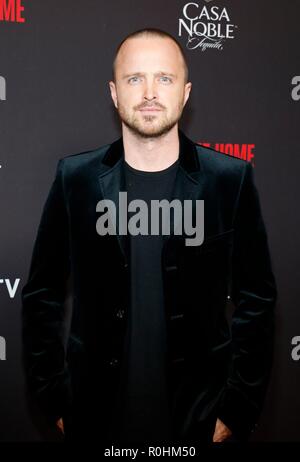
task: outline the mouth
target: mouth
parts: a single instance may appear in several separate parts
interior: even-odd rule
[[[142,108],[138,110],[141,112],[161,112],[161,109],[160,109],[156,107],[145,107],[147,108]]]

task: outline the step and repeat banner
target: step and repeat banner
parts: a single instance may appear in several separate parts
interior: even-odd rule
[[[108,82],[111,78],[112,63],[116,47],[127,34],[143,27],[158,27],[170,33],[179,40],[185,51],[193,84],[191,96],[181,121],[181,128],[193,140],[227,155],[244,159],[253,165],[267,229],[279,294],[276,316],[275,356],[271,380],[260,424],[252,439],[256,441],[300,441],[300,269],[300,216],[298,200],[300,193],[300,59],[299,34],[300,0],[265,0],[200,0],[192,2],[177,0],[112,0],[108,2],[101,0],[0,0],[0,208],[1,212],[0,243],[0,441],[43,441],[45,437],[30,415],[25,396],[25,384],[21,359],[21,290],[26,281],[34,242],[43,206],[53,179],[58,159],[67,155],[93,149],[113,141],[120,136],[120,126],[110,96]]]

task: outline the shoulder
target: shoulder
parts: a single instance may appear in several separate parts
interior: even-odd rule
[[[230,156],[229,155],[201,145],[195,144],[198,157],[201,168],[205,173],[209,174],[236,177],[243,177],[248,169],[252,169],[251,164],[245,160]]]
[[[90,169],[96,164],[99,168],[106,153],[111,145],[107,143],[107,145],[102,146],[93,150],[89,150],[77,153],[66,155],[68,156],[62,157],[59,161],[59,163],[66,173],[70,174],[75,173],[79,170],[81,171],[86,169],[86,168]]]
[[[220,191],[227,192],[232,191],[234,194],[239,193],[244,184],[254,183],[253,172],[253,167],[250,162],[237,158],[210,148],[195,144],[200,167],[200,175],[204,175],[208,184],[218,187]]]
[[[207,181],[211,184],[218,185],[221,191],[226,192],[232,191],[239,194],[242,189],[251,190],[256,187],[255,184],[255,180],[254,169],[251,163],[245,160],[234,157],[228,155],[207,147],[197,145],[196,148],[198,155],[199,162],[201,167],[201,171],[206,177]]]

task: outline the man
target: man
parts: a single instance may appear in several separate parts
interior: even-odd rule
[[[218,442],[233,439],[247,439],[255,427],[263,404],[271,366],[274,303],[276,298],[276,289],[271,267],[267,238],[250,164],[196,145],[178,130],[178,122],[191,90],[186,62],[179,44],[165,32],[153,28],[132,33],[119,46],[115,59],[113,80],[109,83],[112,99],[122,121],[122,138],[108,146],[62,159],[44,209],[33,253],[29,279],[23,290],[24,354],[29,385],[50,422],[56,422],[70,440],[98,438],[115,442],[182,441]],[[119,192],[127,192],[128,204],[142,199],[149,207],[154,200],[204,201],[204,242],[200,245],[186,245],[186,234],[174,233],[175,217],[169,235],[164,235],[161,227],[158,234],[121,233],[119,221]],[[66,356],[64,344],[64,304],[69,276],[73,287],[73,309]],[[103,200],[116,205],[109,228],[116,231],[104,233],[99,224],[104,211],[99,205]],[[227,311],[231,299],[235,307],[231,329]]]

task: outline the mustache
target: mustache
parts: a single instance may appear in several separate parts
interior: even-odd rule
[[[134,107],[135,110],[138,110],[150,107],[152,108],[155,107],[162,109],[165,109],[165,107],[161,104],[157,102],[143,102],[143,103]]]

